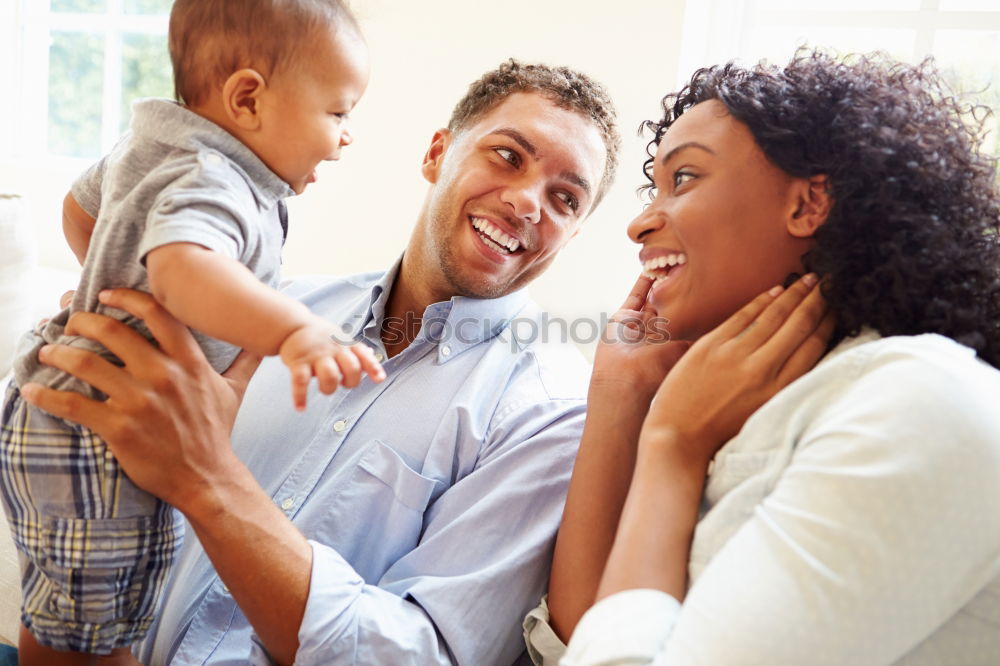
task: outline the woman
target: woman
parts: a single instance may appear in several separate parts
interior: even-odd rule
[[[559,534],[547,600],[524,622],[530,650],[537,664],[921,664],[1000,664],[1000,309],[1000,205],[994,161],[977,152],[978,134],[929,64],[911,68],[874,55],[840,61],[820,53],[801,53],[785,67],[715,67],[698,71],[681,93],[665,97],[663,119],[645,124],[654,134],[646,167],[652,202],[628,227],[646,271],[617,320],[668,319],[674,340],[697,341],[664,377],[683,344],[621,343],[600,348],[592,381],[588,419]],[[815,357],[832,315],[837,322],[830,349],[816,367],[797,379]],[[782,295],[766,294],[738,308],[769,286],[811,271]],[[817,328],[819,291],[830,311]],[[635,399],[622,401],[623,386]]]

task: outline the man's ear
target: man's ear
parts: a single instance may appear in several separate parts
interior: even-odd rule
[[[228,77],[223,86],[222,96],[224,108],[227,115],[238,127],[250,131],[258,129],[261,123],[260,106],[260,97],[266,88],[266,82],[262,75],[254,69],[245,68],[235,72]]]
[[[793,237],[806,238],[812,237],[821,225],[826,221],[833,204],[833,198],[830,192],[828,178],[824,173],[801,179],[796,188],[795,199],[795,208],[787,223],[787,230]]]
[[[423,159],[422,168],[422,174],[427,181],[431,183],[436,183],[438,178],[444,161],[444,157],[454,137],[450,130],[443,128],[436,131],[433,137],[430,145]]]

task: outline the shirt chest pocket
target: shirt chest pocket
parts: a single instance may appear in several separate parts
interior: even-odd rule
[[[368,583],[375,583],[393,563],[416,546],[422,533],[424,513],[440,482],[424,476],[410,467],[393,448],[379,440],[373,440],[362,455],[349,476],[341,482],[338,494],[326,511],[325,527],[319,531],[327,533],[329,541]]]

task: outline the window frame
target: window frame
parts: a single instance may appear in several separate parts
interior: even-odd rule
[[[128,34],[167,35],[167,15],[125,14],[123,0],[107,0],[104,12],[51,12],[49,0],[15,0],[0,9],[0,42],[0,57],[14,65],[0,74],[0,88],[11,91],[19,103],[0,109],[0,153],[0,160],[74,167],[92,162],[100,156],[78,157],[50,154],[48,146],[48,76],[50,35],[54,32],[90,33],[103,36],[103,71],[100,154],[108,152],[121,134],[122,65],[124,36]]]
[[[940,30],[1000,31],[1000,11],[966,11],[941,9],[941,0],[919,0],[919,8],[906,10],[879,10],[803,9],[785,10],[759,9],[757,0],[686,0],[678,83],[683,85],[697,68],[736,59],[745,64],[755,63],[759,59],[748,51],[754,27],[806,26],[910,29],[916,32],[913,57],[917,61],[932,54],[935,33]]]

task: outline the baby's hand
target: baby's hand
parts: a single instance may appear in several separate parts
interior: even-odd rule
[[[381,382],[385,377],[385,373],[370,348],[363,344],[341,345],[336,342],[333,336],[338,332],[335,326],[326,322],[317,322],[300,327],[287,337],[279,348],[279,355],[291,373],[293,402],[297,411],[305,410],[307,389],[313,375],[317,378],[321,393],[331,394],[341,385],[352,388],[359,384],[363,371],[375,382]]]

